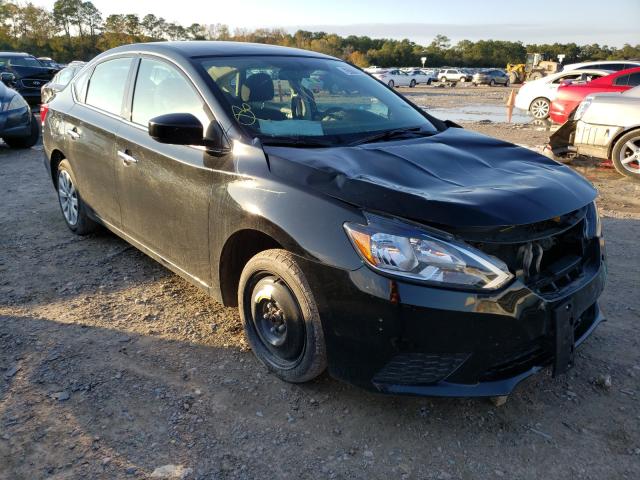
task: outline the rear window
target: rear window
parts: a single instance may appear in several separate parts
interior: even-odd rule
[[[89,82],[86,98],[86,104],[90,105],[110,113],[119,115],[121,112],[127,79],[133,58],[118,58],[98,64],[95,68]]]

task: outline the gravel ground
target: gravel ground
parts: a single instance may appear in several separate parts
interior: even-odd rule
[[[640,256],[633,254],[640,236],[640,186],[584,159],[574,167],[598,186],[608,246],[610,276],[601,304],[608,319],[579,350],[576,367],[565,377],[553,379],[547,371],[521,384],[505,405],[496,408],[486,400],[396,397],[371,394],[324,376],[306,385],[287,385],[266,372],[246,347],[236,309],[225,308],[107,231],[81,238],[71,234],[64,225],[52,186],[43,169],[41,147],[13,152],[0,145],[0,475],[0,479],[138,479],[147,478],[232,479],[292,478],[383,479],[637,479],[640,474],[640,356],[638,326],[640,315]],[[442,108],[454,108],[462,102],[503,105],[508,89],[457,87],[453,89],[418,88],[408,94],[428,96]],[[535,127],[482,122],[464,126],[536,149],[546,142],[548,132]]]

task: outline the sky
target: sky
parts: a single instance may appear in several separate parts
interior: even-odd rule
[[[186,25],[220,23],[227,24],[232,28],[283,28],[292,32],[298,29],[336,33],[345,36],[349,34],[401,39],[406,38],[421,44],[429,44],[436,34],[445,34],[455,42],[464,39],[474,40],[489,39],[519,41],[530,43],[574,42],[580,44],[598,43],[621,47],[624,43],[640,44],[640,0],[530,0],[526,1],[430,0],[405,0],[393,2],[386,0],[237,0],[230,1],[164,0],[92,0],[104,16],[114,13],[136,13],[142,16],[148,13]],[[31,0],[34,4],[51,8],[55,0]]]

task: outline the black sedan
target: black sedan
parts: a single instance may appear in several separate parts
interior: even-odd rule
[[[29,106],[19,93],[0,82],[0,136],[8,146],[15,148],[27,148],[36,144],[39,138],[39,129],[37,121],[33,117],[31,110]]]
[[[594,201],[597,191],[574,171],[529,150],[466,130],[435,118],[353,66],[324,54],[273,46],[223,42],[167,42],[121,46],[97,57],[50,103],[44,122],[45,164],[55,186],[64,220],[72,232],[83,235],[103,225],[226,305],[237,305],[253,353],[276,375],[289,382],[308,382],[328,368],[331,375],[380,392],[464,396],[506,396],[520,381],[549,365],[560,375],[573,365],[574,350],[603,319],[597,302],[605,283],[604,245]],[[326,81],[314,92],[303,86],[320,73]]]
[[[34,105],[41,103],[40,89],[45,84],[53,77],[58,70],[54,68],[47,67],[34,57],[25,53],[11,52],[0,52],[0,72],[6,73],[12,75],[12,85],[23,97],[29,104]]]

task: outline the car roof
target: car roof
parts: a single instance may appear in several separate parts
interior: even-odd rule
[[[596,61],[592,61],[576,63],[564,65],[563,68],[564,71],[568,70],[572,70],[580,67],[593,65],[608,64],[616,64],[627,63],[632,65],[636,65],[640,66],[640,61],[636,60],[600,60]]]
[[[3,56],[11,56],[22,57],[27,56],[31,57],[34,56],[25,52],[0,52],[0,55]]]
[[[332,59],[336,58],[327,55],[306,50],[294,48],[263,44],[240,42],[214,41],[172,41],[170,42],[155,42],[131,44],[115,48],[103,53],[100,57],[107,54],[134,52],[143,52],[163,54],[169,57],[196,58],[201,57],[224,56],[276,55],[287,56],[299,56]]]

